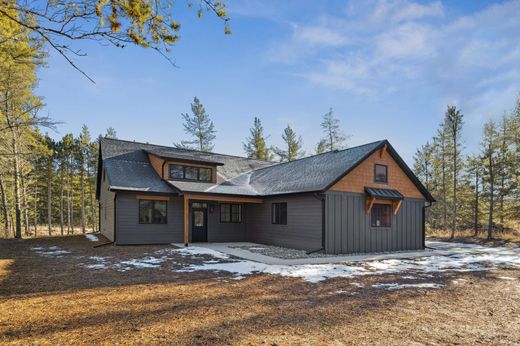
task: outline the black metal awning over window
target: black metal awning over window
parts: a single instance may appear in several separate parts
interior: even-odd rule
[[[397,190],[393,189],[383,189],[379,188],[365,187],[365,192],[369,197],[378,199],[395,200],[403,200],[404,196]]]

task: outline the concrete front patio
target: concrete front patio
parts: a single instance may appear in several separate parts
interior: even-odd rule
[[[397,259],[408,259],[424,257],[436,255],[443,255],[447,256],[459,253],[459,251],[454,251],[449,245],[449,243],[433,242],[426,242],[427,249],[418,251],[409,251],[385,253],[378,253],[351,255],[328,256],[307,258],[285,259],[276,257],[268,256],[236,247],[261,247],[266,245],[248,242],[231,242],[229,243],[195,243],[188,245],[192,247],[198,247],[210,249],[224,253],[233,256],[252,261],[272,265],[294,265],[317,264],[324,264],[344,262],[369,261],[374,260]],[[180,247],[184,247],[184,244],[173,244]]]

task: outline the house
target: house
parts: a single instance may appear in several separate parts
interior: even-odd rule
[[[434,200],[387,140],[383,140],[339,151],[333,151],[288,162],[276,163],[229,155],[196,151],[135,142],[104,138],[100,143],[97,183],[97,195],[100,205],[100,232],[117,245],[207,242],[235,242],[246,241],[336,254],[424,249],[424,211]]]

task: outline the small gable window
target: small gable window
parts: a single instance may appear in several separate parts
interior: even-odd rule
[[[371,227],[391,227],[391,215],[392,209],[390,204],[373,204],[371,211]]]
[[[171,164],[169,167],[169,178],[172,180],[188,180],[193,181],[212,182],[212,169],[210,168]]]
[[[139,200],[139,224],[167,224],[167,201],[149,200]]]
[[[286,225],[287,223],[287,204],[288,203],[285,202],[281,203],[272,203],[272,224],[281,224]]]
[[[377,183],[387,183],[388,181],[388,168],[386,165],[376,164],[374,170],[374,181]]]

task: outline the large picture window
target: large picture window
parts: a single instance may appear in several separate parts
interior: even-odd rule
[[[374,181],[378,183],[387,183],[388,181],[388,167],[385,165],[376,164],[374,170]]]
[[[220,222],[223,223],[241,223],[242,221],[242,206],[239,204],[226,204],[222,203],[224,204],[220,204]]]
[[[145,200],[139,200],[139,224],[167,224],[167,201]]]
[[[188,180],[195,181],[212,182],[212,169],[210,168],[198,167],[181,165],[171,164],[169,167],[169,178],[173,180]]]
[[[272,203],[272,224],[287,224],[287,203],[283,202],[284,203]]]
[[[391,227],[391,218],[392,206],[389,204],[373,204],[371,211],[371,227]]]

